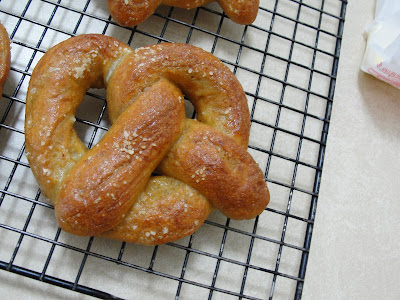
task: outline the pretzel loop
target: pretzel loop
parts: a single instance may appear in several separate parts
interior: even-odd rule
[[[147,86],[151,86],[163,78],[174,84],[190,99],[197,113],[197,122],[188,120],[182,137],[159,166],[158,170],[163,173],[186,183],[202,193],[212,204],[226,215],[235,219],[254,218],[265,207],[265,203],[257,198],[266,195],[254,189],[258,186],[265,186],[264,180],[250,155],[246,152],[249,135],[249,115],[246,98],[242,88],[228,68],[223,65],[217,58],[198,48],[180,44],[174,44],[170,43],[137,49],[133,55],[127,57],[124,64],[119,67],[111,79],[107,93],[108,98],[116,98],[120,100],[110,102],[109,111],[111,120],[115,120]],[[242,196],[241,191],[253,196]],[[249,201],[251,197],[255,202]],[[123,83],[129,81],[129,85]],[[261,195],[256,197],[252,195]]]
[[[160,44],[133,51],[126,45],[112,38],[99,35],[82,35],[67,40],[48,50],[34,69],[28,91],[26,110],[26,152],[33,172],[42,190],[55,206],[56,217],[62,229],[76,235],[96,235],[145,244],[159,244],[178,239],[192,233],[202,224],[215,206],[228,216],[236,219],[251,218],[261,213],[269,201],[269,194],[261,171],[246,150],[249,130],[249,119],[246,101],[243,91],[232,73],[212,55],[196,47],[180,44]],[[88,88],[107,88],[107,100],[112,126],[94,148],[88,150],[79,139],[74,128],[75,113]],[[185,109],[182,91],[192,102],[198,114],[197,120],[185,119]],[[162,176],[150,177],[155,168]]]

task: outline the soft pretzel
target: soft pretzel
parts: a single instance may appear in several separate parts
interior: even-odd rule
[[[34,174],[42,190],[55,206],[55,214],[61,229],[77,235],[97,235],[130,242],[149,244],[160,244],[181,238],[194,232],[215,207],[230,218],[241,219],[252,218],[262,213],[269,201],[269,193],[263,174],[247,150],[250,123],[246,97],[237,79],[223,63],[209,53],[190,45],[164,43],[134,50],[114,38],[92,34],[70,38],[47,51],[33,71],[27,95],[25,128],[26,154]],[[96,146],[88,151],[74,129],[75,113],[87,90],[91,88],[107,88],[107,102],[112,126]],[[197,120],[186,119],[183,92],[193,104],[197,113]],[[155,170],[161,176],[151,176]]]
[[[2,24],[0,22],[0,95],[1,97],[3,87],[8,75],[10,68],[10,41],[6,30]]]
[[[245,25],[253,23],[257,15],[259,6],[259,0],[189,0],[149,0],[145,1],[133,0],[108,0],[108,7],[113,18],[120,24],[126,26],[134,26],[146,20],[156,9],[159,5],[163,4],[176,7],[190,9],[202,6],[211,2],[217,1],[229,18],[233,20],[234,22]]]

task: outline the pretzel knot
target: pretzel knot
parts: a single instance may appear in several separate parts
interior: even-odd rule
[[[145,1],[139,0],[108,0],[108,7],[113,18],[120,24],[126,26],[134,26],[146,20],[156,10],[159,5],[163,4],[176,7],[190,9],[199,7],[212,2],[218,2],[221,7],[231,20],[239,24],[243,24],[244,25],[253,23],[257,16],[259,5],[259,0],[195,0],[197,1],[189,0],[149,0]]]
[[[81,35],[64,41],[47,51],[33,71],[28,91],[26,107],[26,153],[33,172],[42,190],[55,206],[55,214],[61,228],[68,232],[79,235],[97,235],[130,242],[149,244],[159,244],[178,239],[195,232],[215,207],[230,218],[239,219],[252,218],[263,212],[269,200],[269,194],[263,174],[247,150],[250,123],[246,98],[238,81],[226,66],[210,53],[190,45],[166,43],[138,49],[134,51],[122,42],[102,35]],[[108,109],[112,126],[97,144],[89,151],[74,131],[75,112],[89,88],[106,88]],[[185,118],[184,92],[197,112],[197,120]],[[152,176],[154,170],[160,176]]]

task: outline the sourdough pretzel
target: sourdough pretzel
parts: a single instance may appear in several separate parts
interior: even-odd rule
[[[26,154],[34,174],[42,190],[55,206],[56,217],[62,229],[77,235],[97,235],[130,242],[149,244],[159,244],[178,239],[195,232],[215,207],[231,218],[242,219],[253,218],[262,212],[269,201],[269,193],[262,172],[247,151],[249,128],[249,116],[246,98],[239,83],[229,69],[211,54],[191,45],[166,43],[133,50],[114,38],[92,34],[70,38],[47,51],[33,71],[27,95],[25,128]],[[96,88],[107,87],[107,102],[112,126],[95,147],[89,150],[83,145],[73,127],[76,111],[89,87]],[[186,119],[183,93],[190,99],[197,112],[197,120]],[[156,168],[160,176],[150,176]]]
[[[120,24],[126,26],[135,26],[147,19],[156,9],[159,5],[163,4],[176,7],[190,9],[202,6],[211,2],[217,1],[229,18],[235,22],[244,25],[253,23],[257,15],[259,6],[259,0],[180,0],[149,0],[145,1],[133,0],[108,0],[108,7],[113,18]]]
[[[7,78],[10,68],[10,41],[6,30],[2,24],[0,22],[0,97],[2,93],[3,86]]]

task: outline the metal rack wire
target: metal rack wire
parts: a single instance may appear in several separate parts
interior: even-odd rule
[[[315,216],[336,80],[347,0],[262,0],[256,22],[248,27],[232,23],[215,3],[191,11],[161,6],[149,20],[133,28],[121,27],[112,21],[106,8],[106,1],[42,0],[1,0],[0,5],[0,19],[12,39],[12,57],[11,72],[0,103],[0,268],[24,276],[99,298],[133,298],[139,294],[145,297],[196,299],[242,298],[247,299],[301,299]],[[191,43],[213,53],[229,66],[241,82],[248,98],[252,124],[249,150],[264,171],[272,196],[271,203],[264,213],[254,220],[239,222],[227,219],[216,211],[195,234],[177,242],[155,247],[146,247],[96,238],[73,237],[61,231],[54,220],[52,206],[41,194],[32,175],[24,153],[24,112],[26,91],[31,73],[36,63],[46,50],[58,42],[71,36],[88,32],[95,32],[115,36],[134,48],[163,41]],[[104,94],[100,91],[90,90],[77,116],[77,126],[89,148],[98,141],[109,125]],[[128,281],[130,289],[124,289]]]

